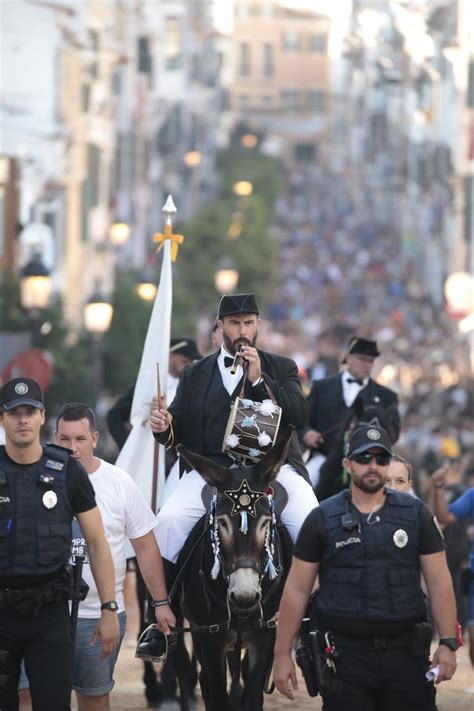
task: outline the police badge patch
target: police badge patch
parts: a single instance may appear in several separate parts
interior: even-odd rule
[[[367,432],[367,437],[370,439],[375,441],[376,440],[380,439],[381,435],[379,431],[375,429],[369,429]]]
[[[43,495],[42,500],[43,504],[47,509],[51,509],[55,507],[57,503],[58,497],[57,499],[57,494],[53,491],[51,490],[47,490]]]
[[[27,384],[23,382],[20,382],[16,384],[14,389],[16,394],[20,395],[24,395],[28,392],[28,388]]]
[[[401,548],[405,547],[408,542],[408,535],[406,531],[402,529],[397,529],[393,535],[393,541],[396,547]]]

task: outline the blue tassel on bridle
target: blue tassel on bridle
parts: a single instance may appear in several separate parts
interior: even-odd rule
[[[248,515],[246,511],[242,511],[241,514],[241,525],[239,531],[245,534],[249,533],[248,532]]]

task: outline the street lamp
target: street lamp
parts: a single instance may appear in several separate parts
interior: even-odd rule
[[[113,306],[100,292],[97,286],[96,290],[86,303],[84,307],[84,324],[85,328],[92,336],[93,357],[94,361],[93,367],[95,391],[95,404],[97,404],[102,389],[103,379],[103,363],[102,340],[103,335],[109,328],[111,323],[113,312]]]
[[[458,320],[458,328],[459,332],[467,337],[469,358],[470,362],[471,372],[474,372],[474,276],[466,272],[459,271],[451,273],[447,278],[444,285],[444,292],[447,304],[447,313]]]
[[[25,309],[32,324],[32,345],[37,347],[39,339],[39,319],[41,311],[47,307],[51,292],[52,282],[49,271],[42,262],[40,253],[35,253],[30,260],[20,272],[20,299],[22,307]]]
[[[113,313],[113,305],[97,290],[86,303],[84,309],[84,323],[86,330],[96,336],[101,336],[109,329]]]
[[[233,191],[237,196],[242,197],[247,197],[252,194],[253,190],[253,184],[249,181],[245,180],[241,180],[234,183],[233,187]]]
[[[242,135],[240,141],[242,146],[248,149],[252,149],[256,147],[258,142],[258,138],[256,135],[251,133],[247,133],[247,134]]]
[[[239,278],[239,272],[234,262],[229,259],[224,259],[219,262],[219,264],[214,276],[214,281],[216,289],[220,294],[232,293],[237,286]]]
[[[201,162],[202,158],[201,152],[194,150],[190,150],[185,153],[183,159],[184,164],[189,168],[195,168],[199,166]]]
[[[49,271],[42,262],[40,254],[34,254],[31,259],[20,272],[20,293],[21,303],[24,308],[28,310],[43,310],[48,304],[52,285]]]
[[[135,282],[135,290],[138,295],[142,300],[150,302],[154,300],[157,290],[157,286],[153,279],[151,275],[146,272],[139,274]]]
[[[127,223],[123,222],[115,222],[110,225],[108,233],[110,242],[113,246],[118,247],[124,244],[128,239],[130,235],[130,227]]]
[[[451,274],[447,277],[444,286],[444,292],[447,304],[449,308],[449,313],[454,316],[465,316],[474,312],[474,277],[467,272],[458,271]]]

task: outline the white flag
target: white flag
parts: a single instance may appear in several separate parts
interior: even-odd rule
[[[156,364],[159,363],[161,393],[166,395],[169,359],[172,301],[172,273],[170,241],[166,239],[163,250],[163,259],[159,285],[155,299],[146,337],[133,398],[130,420],[132,428],[126,441],[115,463],[130,474],[155,513],[158,510],[165,483],[165,449],[163,445],[157,445],[150,428],[149,416],[151,399],[157,394],[157,373]],[[155,459],[158,455],[158,468]]]

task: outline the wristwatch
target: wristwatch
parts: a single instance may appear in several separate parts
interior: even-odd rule
[[[439,641],[439,645],[443,645],[448,647],[451,651],[455,652],[458,650],[459,646],[457,639],[454,637],[450,637],[446,638],[441,638]]]
[[[114,611],[114,612],[118,611],[118,606],[117,602],[113,600],[114,601],[109,601],[102,604],[101,606],[101,610],[105,610]]]

